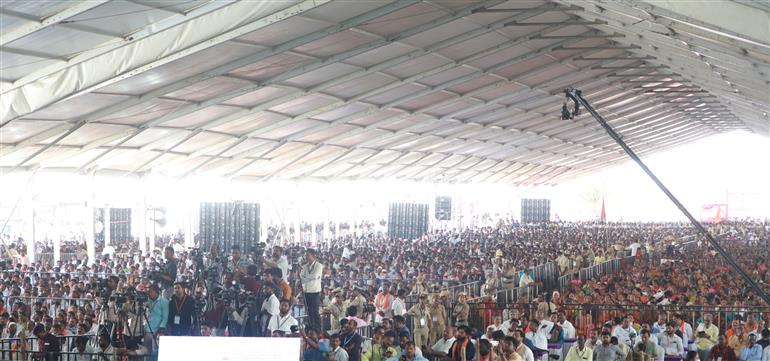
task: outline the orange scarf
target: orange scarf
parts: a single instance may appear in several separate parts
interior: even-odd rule
[[[456,341],[453,345],[450,352],[450,356],[452,360],[457,360],[458,356],[458,349],[459,351],[460,360],[464,361],[468,361],[466,359],[467,355],[466,351],[469,340],[467,336],[464,341],[460,344]]]
[[[375,301],[375,305],[384,309],[386,309],[390,308],[391,302],[391,296],[392,295],[388,294],[379,293],[377,296]],[[383,300],[383,296],[384,298],[384,303]]]

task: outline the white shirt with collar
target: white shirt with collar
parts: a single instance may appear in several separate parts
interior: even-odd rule
[[[451,347],[455,341],[455,337],[452,337],[448,339],[446,339],[442,337],[432,346],[432,350],[435,352],[440,352],[448,354]]]
[[[564,323],[558,324],[562,329],[563,331],[564,339],[575,339],[576,337],[576,330],[574,326],[567,320],[565,320]]]
[[[268,298],[264,300],[262,306],[261,310],[263,311],[267,311],[270,315],[278,315],[280,311],[280,303],[275,294],[271,294]]]
[[[534,361],[534,354],[531,349],[522,343],[521,343],[519,347],[516,351],[524,360],[525,361]]]
[[[681,356],[684,354],[684,350],[682,338],[675,334],[670,336],[664,333],[659,338],[659,342],[660,346],[664,349],[666,355]]]
[[[348,361],[349,357],[349,356],[346,350],[340,346],[341,347],[337,347],[334,351],[336,361]]]
[[[311,264],[303,264],[300,272],[300,276],[302,284],[303,290],[306,293],[320,293],[322,289],[322,280],[323,270],[324,266],[320,262],[316,261]]]
[[[288,313],[284,316],[278,314],[271,317],[268,325],[268,329],[272,332],[276,331],[281,331],[287,334],[291,333],[291,326],[297,326],[298,324],[297,320]]]
[[[548,343],[549,333],[553,326],[552,321],[544,320],[540,322],[537,330],[534,332],[531,331],[526,334],[526,338],[530,339],[530,340],[536,348],[543,350],[548,350]]]

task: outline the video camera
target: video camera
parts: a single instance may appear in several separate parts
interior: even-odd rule
[[[145,303],[149,301],[149,297],[147,293],[142,292],[138,292],[134,287],[126,287],[122,293],[114,293],[109,297],[109,301],[115,302],[116,306],[120,306],[124,304],[128,301],[131,301],[138,304]]]
[[[286,249],[287,255],[287,257],[291,260],[292,264],[292,267],[299,266],[300,263],[305,252],[305,249],[301,246],[292,246],[292,247]]]

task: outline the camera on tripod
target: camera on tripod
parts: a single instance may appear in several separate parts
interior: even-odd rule
[[[119,307],[129,301],[139,304],[145,303],[149,301],[149,297],[147,293],[142,292],[138,292],[134,287],[126,287],[122,293],[115,293],[110,296],[108,300],[115,303]]]
[[[363,311],[364,313],[373,314],[376,312],[376,308],[374,304],[368,304],[368,303],[363,305]]]
[[[292,267],[295,267],[300,265],[303,256],[305,252],[305,249],[301,246],[293,246],[287,249],[287,254],[292,263]]]

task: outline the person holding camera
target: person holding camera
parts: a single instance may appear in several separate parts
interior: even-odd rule
[[[290,269],[289,263],[287,257],[283,253],[283,248],[278,245],[274,246],[270,259],[263,257],[262,260],[265,267],[263,268],[276,268],[280,269],[281,273],[280,278],[285,281],[287,280]],[[272,280],[278,284],[279,284],[278,280]]]
[[[313,249],[308,249],[305,253],[305,262],[301,265],[300,276],[302,291],[304,294],[308,317],[308,323],[310,327],[317,329],[322,329],[319,310],[320,304],[320,295],[322,288],[322,278],[324,266],[317,259],[317,251]]]
[[[195,306],[193,298],[188,296],[184,284],[180,282],[176,282],[174,285],[174,295],[169,303],[168,322],[168,334],[174,336],[192,336],[192,326],[195,310]]]

